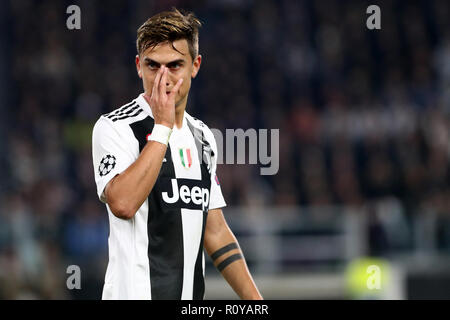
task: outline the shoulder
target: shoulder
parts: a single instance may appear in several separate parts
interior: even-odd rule
[[[101,117],[107,118],[113,122],[122,122],[122,120],[125,120],[136,117],[142,113],[143,109],[137,98],[123,105],[108,113],[102,115]]]
[[[137,121],[141,120],[147,116],[144,111],[144,107],[140,101],[139,97],[119,107],[108,113],[101,115],[94,126],[94,131],[102,129],[105,130],[111,130],[116,131],[120,133],[125,131],[126,132],[130,131],[129,125]]]
[[[140,94],[140,96],[108,113],[102,115],[99,120],[103,118],[107,120],[111,125],[119,129],[126,127],[135,122],[142,120],[148,116],[149,112],[145,112],[146,105],[144,99]]]
[[[98,139],[104,136],[109,136],[115,138],[125,138],[132,137],[132,131],[129,124],[140,120],[146,116],[144,112],[142,107],[137,103],[136,99],[124,105],[123,105],[108,113],[101,115],[97,120],[93,128],[93,139]]]
[[[215,129],[210,129],[203,121],[197,118],[190,115],[186,112],[186,118],[191,125],[198,130],[200,130],[203,134],[204,138],[211,144],[215,146],[216,145],[215,138],[213,131]]]
[[[206,125],[204,122],[197,118],[191,115],[185,111],[185,114],[186,118],[190,124],[199,129],[203,129],[208,127]]]

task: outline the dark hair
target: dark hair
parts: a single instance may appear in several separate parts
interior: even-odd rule
[[[192,12],[181,12],[175,8],[170,11],[164,11],[148,19],[137,31],[137,40],[136,44],[138,53],[139,55],[149,48],[165,42],[169,42],[173,44],[174,41],[182,39],[186,39],[188,43],[189,52],[193,60],[198,54],[198,30],[201,25],[201,23]]]

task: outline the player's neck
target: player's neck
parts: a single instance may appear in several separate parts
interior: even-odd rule
[[[188,99],[188,95],[186,95],[179,103],[175,108],[175,122],[174,127],[178,128],[178,129],[182,128],[183,124],[184,114],[187,104]]]
[[[174,126],[175,126],[179,129],[182,127],[183,123],[185,109],[186,105],[182,106],[181,104],[180,106],[176,108],[175,113],[175,122]]]

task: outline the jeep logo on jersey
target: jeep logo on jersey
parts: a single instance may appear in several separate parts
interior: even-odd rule
[[[191,167],[192,163],[191,150],[188,148],[179,148],[179,152],[182,165],[187,169],[188,169]]]
[[[209,198],[210,194],[208,188],[198,185],[203,183],[201,180],[185,179],[171,179],[171,184],[172,188],[171,195],[169,195],[169,192],[162,192],[162,197],[165,202],[169,204],[174,204],[179,203],[182,208],[207,210],[209,203]],[[180,182],[180,185],[177,183]]]

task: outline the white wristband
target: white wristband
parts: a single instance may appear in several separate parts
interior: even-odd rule
[[[147,141],[156,141],[166,145],[167,147],[172,131],[172,129],[163,125],[157,124],[154,125],[154,126],[151,134],[147,136]]]

